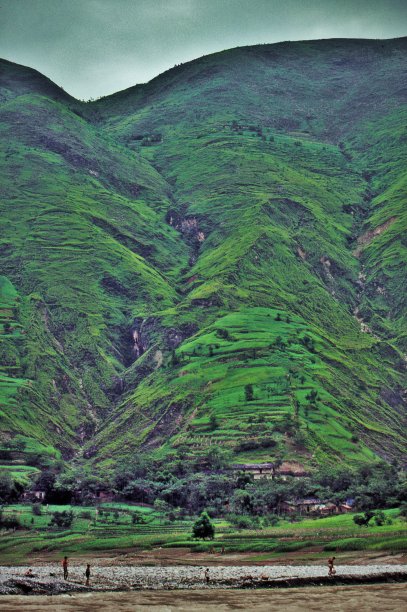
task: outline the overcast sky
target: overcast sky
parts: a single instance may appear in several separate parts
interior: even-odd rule
[[[35,68],[46,75],[73,95],[84,99],[105,95],[148,80],[177,63],[185,62],[206,54],[237,46],[293,40],[340,37],[377,38],[392,38],[407,35],[407,2],[402,0],[0,0],[0,57]]]

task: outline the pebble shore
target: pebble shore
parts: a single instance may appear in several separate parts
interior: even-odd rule
[[[407,565],[399,565],[337,565],[335,578],[327,578],[327,565],[303,566],[234,566],[218,566],[209,568],[210,582],[206,583],[204,574],[205,566],[157,566],[153,567],[129,566],[91,567],[90,591],[199,589],[206,588],[212,589],[251,588],[309,584],[327,584],[327,580],[355,582],[372,581],[378,579],[407,580]],[[72,565],[69,570],[69,581],[62,580],[62,567],[50,564],[46,566],[36,566],[32,567],[34,578],[24,577],[28,567],[0,567],[0,594],[16,594],[20,593],[35,594],[89,591],[85,584],[85,565]]]

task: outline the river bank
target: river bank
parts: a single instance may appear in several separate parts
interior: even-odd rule
[[[27,567],[0,567],[0,595],[40,594],[57,595],[64,593],[93,592],[101,591],[168,590],[182,589],[186,590],[213,589],[234,589],[279,588],[283,587],[362,584],[389,581],[396,582],[407,581],[407,566],[401,564],[337,565],[335,577],[328,577],[326,565],[230,566],[213,566],[209,568],[209,583],[205,577],[205,566],[160,566],[150,567],[123,565],[91,566],[91,576],[90,587],[85,587],[85,564],[70,565],[68,581],[62,580],[62,569],[59,564],[52,563],[33,567],[33,577],[26,577]]]

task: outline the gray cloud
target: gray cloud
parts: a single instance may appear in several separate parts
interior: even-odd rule
[[[3,0],[0,3],[0,57],[36,68],[77,97],[86,98],[105,95],[150,79],[177,63],[188,61],[202,55],[233,47],[252,44],[304,39],[340,37],[377,38],[390,38],[406,35],[407,3],[396,0]]]

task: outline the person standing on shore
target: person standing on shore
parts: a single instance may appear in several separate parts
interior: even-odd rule
[[[64,558],[62,562],[64,580],[67,580],[68,578],[68,557],[66,556],[64,556]]]
[[[334,565],[335,557],[332,557],[328,559],[328,576],[332,576],[336,574],[336,569],[335,571]]]
[[[90,564],[87,564],[87,567],[85,573],[86,581],[85,585],[88,586],[89,586],[90,574]]]
[[[206,568],[204,576],[205,578],[206,583],[208,586],[210,581],[209,568]]]

